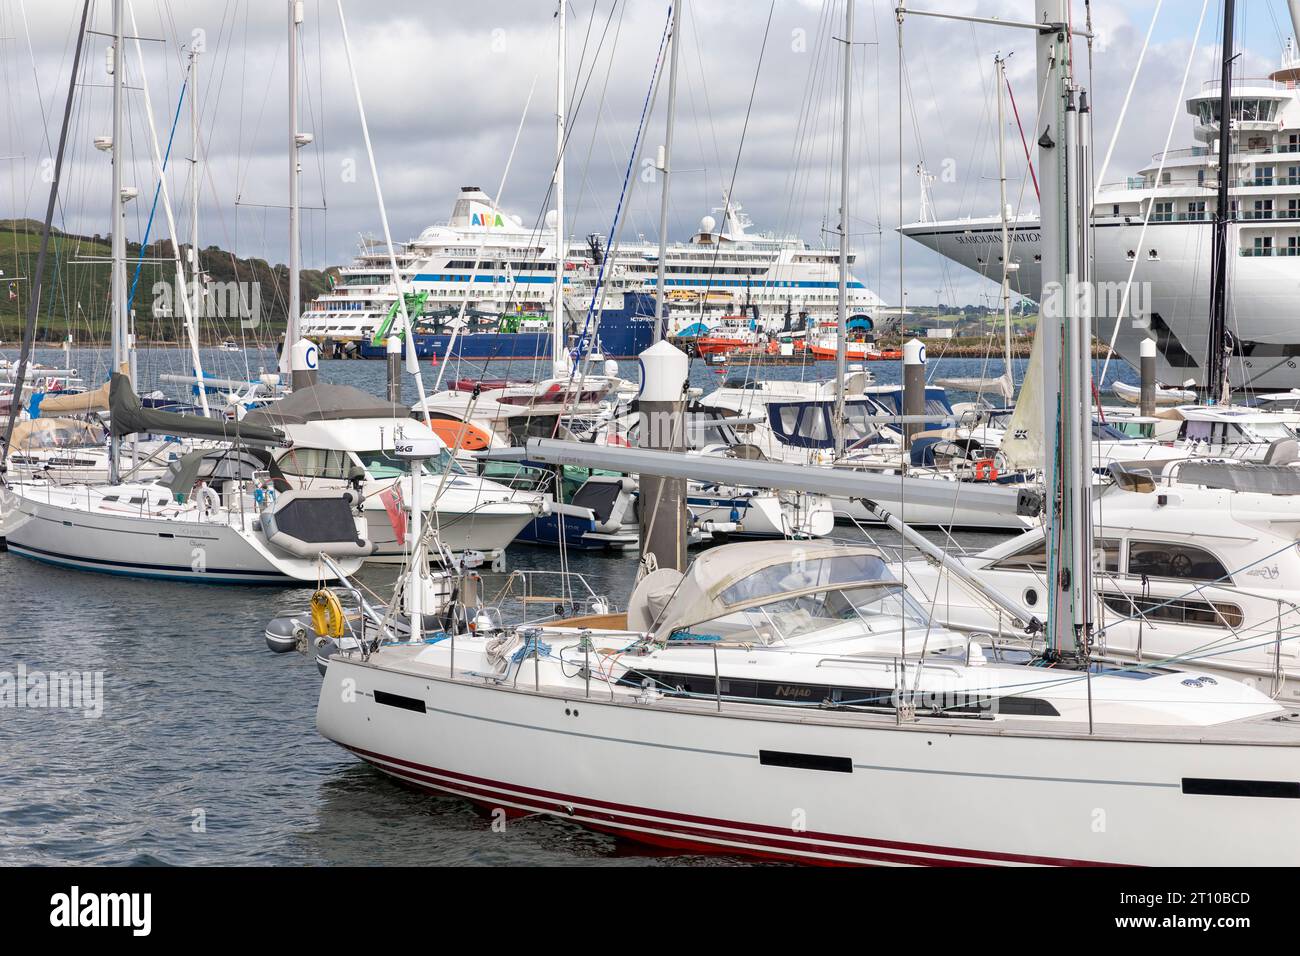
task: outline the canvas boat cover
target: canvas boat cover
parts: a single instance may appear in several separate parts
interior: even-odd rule
[[[405,406],[385,401],[349,385],[318,384],[296,390],[287,396],[263,407],[249,412],[242,421],[246,424],[268,426],[300,424],[316,421],[352,419],[404,419],[410,417],[410,412]]]
[[[109,411],[111,379],[94,389],[68,394],[46,394],[40,401],[39,408],[41,416],[80,415]],[[118,369],[123,375],[128,371],[124,364]]]
[[[708,550],[694,560],[664,607],[654,632],[656,640],[664,640],[677,631],[745,609],[769,603],[787,595],[893,580],[877,549],[863,546],[844,546],[829,542],[800,542],[774,541],[725,545]]]
[[[104,443],[104,431],[102,427],[81,420],[61,418],[37,418],[16,423],[10,444],[14,450],[28,450],[100,446]]]

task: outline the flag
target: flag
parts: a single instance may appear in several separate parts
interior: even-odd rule
[[[404,546],[407,532],[407,519],[405,507],[399,486],[395,485],[381,493],[380,498],[385,507],[389,521],[395,533],[398,546]]]

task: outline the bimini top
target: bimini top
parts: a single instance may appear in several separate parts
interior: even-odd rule
[[[674,632],[745,609],[767,604],[779,599],[830,589],[844,589],[894,580],[877,549],[864,546],[843,546],[828,542],[769,542],[723,545],[702,553],[690,566],[665,605],[653,632],[656,639],[665,640]]]
[[[269,452],[261,449],[245,448],[210,448],[193,451],[169,463],[166,472],[158,481],[180,498],[188,498],[198,480],[214,485],[227,480],[250,481],[260,472],[268,473],[276,489],[281,492],[290,491],[290,486]]]

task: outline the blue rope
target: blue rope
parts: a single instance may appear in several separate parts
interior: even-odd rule
[[[524,643],[511,658],[511,663],[520,663],[527,658],[535,654],[542,657],[551,657],[551,646],[535,636],[526,637]]]
[[[162,168],[147,223],[129,293],[127,306],[128,310],[132,307],[141,272],[146,248],[148,244],[161,190],[162,176],[166,170],[188,83],[188,75],[180,93],[162,164]],[[176,251],[179,256],[179,245]]]

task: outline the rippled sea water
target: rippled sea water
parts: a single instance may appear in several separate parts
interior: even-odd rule
[[[411,791],[368,768],[315,733],[314,719],[319,682],[314,662],[298,654],[271,654],[261,636],[268,619],[303,607],[311,591],[163,583],[58,569],[0,553],[0,675],[19,670],[104,672],[103,714],[95,719],[67,709],[0,709],[0,861],[9,864],[163,864],[552,865],[727,864],[727,859],[655,854],[550,818],[523,818],[494,833],[488,818],[465,802]],[[623,607],[635,572],[634,557],[574,554],[569,565]],[[382,394],[385,374],[382,362],[325,361],[320,378]],[[237,376],[275,366],[273,353],[208,353],[204,360],[211,374]],[[179,350],[153,350],[140,352],[140,379],[147,390],[163,372],[185,373],[186,360]],[[555,569],[559,559],[555,551],[515,545],[508,556],[512,568]],[[92,385],[104,372],[102,352],[73,351],[72,363]],[[941,375],[996,375],[1001,364],[945,360]],[[530,363],[493,363],[481,377],[535,374]],[[773,377],[830,376],[834,368],[825,364],[811,371],[791,367],[768,370]],[[696,361],[692,382],[711,390],[722,377]],[[363,571],[362,579],[379,591],[391,581],[392,570]],[[880,381],[898,381],[898,363],[884,362],[872,366]],[[62,352],[42,349],[37,360],[52,366],[64,363]],[[984,546],[996,536],[958,536],[967,546]],[[1133,381],[1132,369],[1118,362],[1111,373]],[[480,373],[468,368],[447,370],[449,378]],[[622,363],[623,375],[635,376],[635,363]],[[857,537],[856,529],[840,528],[840,536]]]

